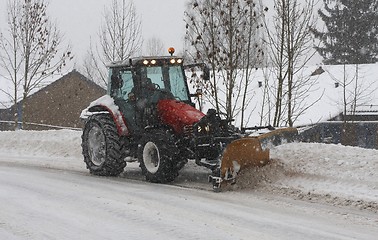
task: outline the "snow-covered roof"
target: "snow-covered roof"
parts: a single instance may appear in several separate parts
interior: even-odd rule
[[[363,65],[348,65],[344,67],[343,65],[332,65],[322,66],[324,72],[318,75],[311,76],[316,82],[307,98],[300,100],[309,105],[314,104],[302,114],[304,115],[299,116],[296,125],[310,124],[322,121],[326,121],[344,112],[344,96],[347,103],[347,114],[354,110],[356,114],[368,112],[373,113],[378,111],[378,64],[365,64]],[[308,67],[304,71],[304,76],[308,76],[310,72],[314,72],[318,67]],[[355,109],[352,107],[356,105]]]
[[[355,113],[378,114],[378,64],[364,64],[362,65],[334,65],[312,66],[306,66],[297,72],[295,76],[295,86],[298,86],[301,81],[302,86],[296,89],[293,94],[293,97],[296,110],[295,113],[294,126],[299,126],[321,122],[329,120],[344,112],[344,90],[347,103],[347,112],[352,110],[354,96],[356,96],[356,106]],[[270,68],[260,68],[255,71],[250,78],[250,89],[249,94],[250,102],[245,115],[250,119],[244,126],[257,126],[271,124],[274,116],[275,97],[272,92],[275,87],[277,81],[275,75]],[[235,125],[240,126],[240,113],[235,119]],[[205,100],[205,109],[211,107],[210,100]],[[267,90],[270,94],[269,99],[266,95],[266,91],[264,97],[264,90]],[[237,100],[236,105],[241,105],[241,100]],[[217,84],[222,87],[222,81]],[[265,105],[262,100],[265,96]],[[269,91],[264,87],[269,86]],[[284,113],[284,119],[287,113]],[[356,75],[358,76],[356,81]]]

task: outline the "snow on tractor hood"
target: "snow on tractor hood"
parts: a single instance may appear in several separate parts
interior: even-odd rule
[[[158,113],[162,122],[174,128],[176,133],[182,133],[185,126],[189,125],[190,126],[198,122],[201,118],[205,116],[205,114],[193,107],[185,103],[176,100],[168,99],[158,101],[157,107]]]

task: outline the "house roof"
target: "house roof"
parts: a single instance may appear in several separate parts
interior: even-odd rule
[[[340,65],[306,66],[297,72],[295,76],[294,82],[296,89],[293,94],[294,106],[296,110],[294,113],[294,126],[298,126],[317,123],[329,120],[337,116],[344,111],[344,89],[347,103],[347,111],[351,110],[355,95],[357,104],[356,114],[364,114],[368,111],[372,114],[378,113],[378,64],[364,64],[362,65]],[[249,94],[248,98],[251,99],[245,115],[248,119],[248,123],[244,123],[245,126],[256,126],[272,124],[274,116],[275,96],[273,93],[276,87],[277,79],[276,75],[272,72],[272,68],[261,68],[254,71],[252,75],[249,79]],[[212,100],[205,100],[204,108],[210,108]],[[235,118],[235,125],[240,126],[240,113]],[[218,91],[218,96],[224,99],[224,91]],[[235,104],[240,109],[242,100],[238,99]],[[233,95],[235,100],[238,93],[236,88]],[[222,87],[221,81],[218,81],[218,87]],[[265,97],[265,103],[261,100]],[[284,113],[283,119],[288,113]]]
[[[84,81],[89,85],[94,88],[104,92],[105,94],[105,89],[95,83],[76,70],[75,69],[56,79],[56,77],[50,78],[52,79],[47,80],[45,85],[39,88],[34,90],[28,97],[28,98],[33,97],[33,95],[37,94],[41,91],[47,91],[52,88],[53,88],[59,83],[74,76],[78,79]],[[0,109],[6,109],[12,107],[13,103],[9,99],[7,93],[10,93],[15,90],[13,90],[12,82],[11,81],[4,78],[0,78],[1,89],[0,94]],[[20,99],[22,95],[21,90],[19,94]],[[21,103],[22,100],[17,101]]]
[[[53,82],[42,88],[41,88],[32,94],[29,95],[28,98],[32,97],[33,95],[37,94],[41,91],[47,91],[52,88],[53,88],[62,81],[66,81],[65,80],[76,76],[76,78],[86,82],[86,84],[91,85],[91,87],[92,87],[99,90],[100,91],[104,91],[105,93],[105,89],[95,83],[76,70],[75,69],[70,72],[66,74],[60,78]]]
[[[302,101],[310,107],[302,115],[298,117],[297,125],[309,124],[328,120],[344,112],[345,109],[349,115],[352,111],[357,115],[366,115],[368,112],[377,114],[378,110],[378,64],[364,64],[360,65],[330,65],[322,66],[324,72],[319,75],[311,76],[316,80],[314,86],[310,89],[309,96]],[[315,67],[308,67],[308,70],[313,70]]]

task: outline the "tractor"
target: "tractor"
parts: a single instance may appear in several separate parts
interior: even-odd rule
[[[213,109],[209,109],[206,114],[195,108],[192,98],[199,95],[189,93],[185,69],[199,66],[204,81],[209,79],[209,70],[205,64],[196,64],[184,65],[184,59],[173,55],[174,50],[170,47],[170,55],[164,56],[137,57],[109,64],[109,76],[107,94],[91,103],[87,108],[82,111],[81,116],[85,123],[82,135],[82,153],[84,157],[84,161],[91,174],[103,176],[117,176],[123,172],[127,162],[139,162],[141,170],[147,181],[157,183],[165,183],[172,182],[178,176],[180,171],[190,159],[198,165],[210,169],[212,173],[208,180],[212,182],[214,191],[219,191],[223,185],[234,183],[237,175],[241,169],[256,166],[263,166],[269,162],[269,151],[267,142],[281,142],[281,138],[292,139],[297,130],[288,128],[276,130],[259,136],[250,136],[232,125],[232,121],[228,119],[222,119],[221,115]]]

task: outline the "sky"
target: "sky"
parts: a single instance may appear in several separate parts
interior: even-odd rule
[[[80,63],[89,47],[90,40],[96,38],[102,21],[105,6],[110,6],[110,0],[66,0],[62,1],[58,0],[49,0],[49,4],[48,13],[51,20],[56,21],[58,27],[63,35],[66,43],[71,45],[72,51],[76,58],[76,62]],[[187,0],[134,0],[136,10],[142,22],[142,36],[145,42],[152,37],[162,40],[165,48],[173,46],[178,50],[183,48],[183,40],[185,32],[185,25],[183,19],[186,4]],[[0,32],[5,31],[7,26],[7,19],[6,12],[7,0],[0,0]]]
[[[46,0],[49,2],[48,13],[52,21],[56,21],[57,25],[64,37],[64,46],[62,43],[62,48],[69,44],[75,57],[73,61],[74,68],[80,68],[86,53],[89,49],[91,38],[93,42],[97,39],[100,26],[103,19],[105,5],[110,7],[111,0],[66,0],[62,1],[56,0]],[[164,44],[164,48],[175,47],[177,53],[181,53],[184,47],[185,24],[183,19],[187,4],[190,0],[134,0],[136,10],[142,22],[142,37],[145,43],[152,38],[160,39]],[[6,8],[8,0],[0,0],[0,31],[3,32],[7,30],[7,19]],[[262,2],[272,9],[272,0],[265,0]],[[314,62],[318,63],[321,61],[317,58]]]

